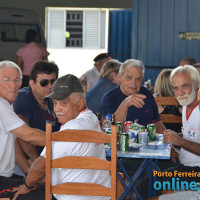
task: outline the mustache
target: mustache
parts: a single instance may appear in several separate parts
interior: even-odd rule
[[[189,97],[189,95],[186,95],[182,96],[177,96],[176,98],[181,100]]]

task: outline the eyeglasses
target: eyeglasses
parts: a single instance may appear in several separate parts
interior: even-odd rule
[[[13,79],[15,80],[5,77],[7,78],[3,78],[4,83],[8,85],[13,81],[16,85],[20,85],[22,80],[19,78]]]
[[[50,81],[51,85],[54,83],[55,79],[50,80],[46,79],[42,79],[40,82],[40,85],[43,87],[47,86],[49,83]]]

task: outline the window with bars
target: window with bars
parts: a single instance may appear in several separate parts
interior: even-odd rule
[[[47,42],[48,48],[94,48],[98,49],[105,48],[106,44],[107,18],[107,10],[89,10],[85,9],[81,10],[66,10],[48,9],[48,17],[47,38]]]
[[[81,11],[67,11],[66,20],[66,47],[82,47],[83,43],[83,12]]]

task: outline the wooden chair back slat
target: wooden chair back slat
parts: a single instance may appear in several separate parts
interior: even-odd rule
[[[52,187],[52,193],[55,194],[62,194],[79,195],[83,195],[100,196],[111,196],[111,191],[108,187],[104,187],[104,186],[93,183],[64,183]]]
[[[96,142],[103,143],[110,143],[111,141],[111,137],[108,135],[100,132],[89,130],[65,130],[63,131],[55,132],[51,134],[52,139],[50,140],[55,141],[60,141],[77,142],[81,142],[98,143]]]
[[[177,116],[172,114],[161,114],[161,119],[163,123],[182,123],[182,117],[181,116]]]
[[[84,93],[87,94],[87,77],[84,77],[84,84],[85,82],[84,87]]]
[[[105,170],[109,170],[111,166],[111,163],[108,161],[100,159],[96,157],[92,157],[74,156],[68,156],[66,157],[61,158],[53,160],[52,161],[52,168],[62,168],[79,169],[96,169]]]
[[[116,199],[116,185],[117,175],[116,177],[117,169],[117,130],[116,126],[112,126],[112,134],[108,135],[97,131],[79,130],[66,130],[53,133],[51,131],[51,124],[47,124],[46,127],[46,195],[45,199],[48,200],[51,198],[51,194],[59,194],[76,195],[107,196],[111,196],[111,199],[114,200]],[[52,149],[51,145],[52,141],[75,142],[90,142],[98,144],[99,143],[111,143],[111,161],[109,161],[94,157],[89,157],[69,156],[52,160],[51,157],[52,153]],[[82,169],[109,170],[111,175],[111,188],[102,186],[98,184],[92,183],[63,183],[58,185],[52,186],[51,183],[51,168],[59,168]]]
[[[175,105],[179,106],[180,105],[176,99],[177,98],[171,97],[155,97],[156,104],[159,105]]]
[[[81,83],[83,87],[85,95],[86,93],[87,95],[87,77],[85,76],[81,81],[80,77],[79,80]]]
[[[171,97],[155,97],[156,104],[159,106],[180,106],[180,105],[176,99],[177,98]],[[182,123],[182,117],[180,116],[175,115],[171,114],[160,114],[162,122],[165,123]]]
[[[0,200],[10,200],[10,198],[0,198]]]

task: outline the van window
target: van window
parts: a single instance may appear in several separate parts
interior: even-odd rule
[[[0,23],[0,33],[1,41],[10,42],[25,42],[25,36],[26,32],[28,29],[32,29],[36,31],[38,37],[37,42],[41,42],[41,35],[39,27],[37,24],[25,24],[7,23]]]

